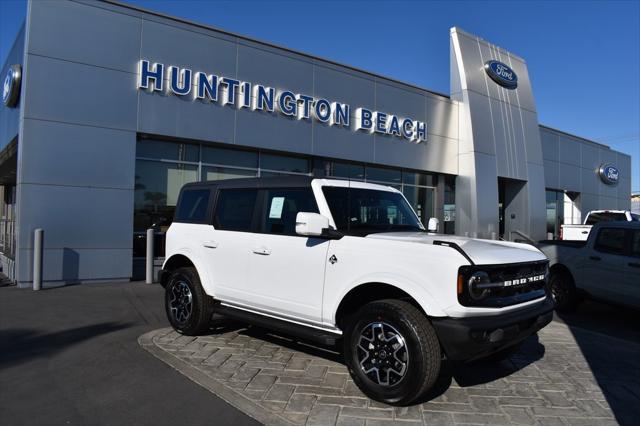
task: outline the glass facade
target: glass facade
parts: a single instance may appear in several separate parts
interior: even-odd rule
[[[10,259],[15,259],[15,229],[16,231],[15,220],[16,192],[16,187],[12,185],[0,186],[0,252]]]
[[[144,257],[146,248],[146,229],[153,228],[157,233],[155,252],[158,256],[164,256],[163,235],[172,221],[180,189],[185,184],[191,182],[262,176],[303,175],[325,176],[390,185],[402,191],[426,227],[429,218],[436,216],[436,211],[444,212],[444,224],[440,232],[453,233],[455,217],[455,177],[325,159],[287,155],[214,146],[204,144],[167,141],[141,137],[137,142],[134,205],[134,257]],[[444,188],[444,206],[436,206],[438,187]]]
[[[564,222],[564,191],[546,190],[546,208],[547,230],[547,234],[550,239],[558,239],[560,235],[561,226]]]

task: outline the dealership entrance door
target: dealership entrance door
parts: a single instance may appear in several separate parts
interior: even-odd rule
[[[498,177],[498,198],[499,220],[499,239],[503,240],[512,241],[521,239],[521,236],[517,235],[521,232],[520,225],[524,219],[524,214],[521,196],[525,188],[526,182],[518,180]]]

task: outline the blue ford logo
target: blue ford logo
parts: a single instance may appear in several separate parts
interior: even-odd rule
[[[485,70],[491,79],[498,84],[508,89],[515,89],[517,86],[517,76],[515,72],[507,65],[499,61],[492,60],[485,63]]]
[[[598,170],[598,174],[604,183],[610,185],[614,185],[618,183],[619,179],[619,172],[618,168],[610,164],[602,164]]]
[[[2,89],[2,99],[4,104],[8,107],[15,107],[17,103],[19,95],[20,89],[21,73],[21,69],[20,65],[13,65],[9,67],[9,68],[3,80]]]

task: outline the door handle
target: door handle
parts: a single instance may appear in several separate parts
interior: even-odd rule
[[[583,231],[580,233],[584,234],[588,234],[590,232],[588,231]]]
[[[256,247],[252,249],[253,253],[261,255],[267,255],[271,254],[271,250],[265,247]]]
[[[640,263],[639,263],[632,262],[628,263],[628,266],[636,268],[640,268]]]
[[[209,248],[216,248],[218,247],[218,243],[214,241],[205,241],[203,244],[204,247]]]
[[[590,260],[599,261],[601,260],[601,257],[597,256],[589,256],[589,258]]]

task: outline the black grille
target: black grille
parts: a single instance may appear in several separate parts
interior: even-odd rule
[[[459,302],[464,306],[489,307],[502,307],[521,303],[545,296],[547,292],[547,273],[548,261],[537,262],[500,265],[484,265],[464,266],[460,268],[459,273],[462,277],[462,287],[458,295]],[[511,284],[503,287],[491,287],[487,295],[479,300],[470,297],[468,285],[469,278],[476,271],[483,271],[488,274],[491,283],[500,283],[511,282]],[[529,277],[535,277],[543,275],[545,279],[534,281],[529,281]],[[525,280],[528,282],[513,284],[513,280]]]

